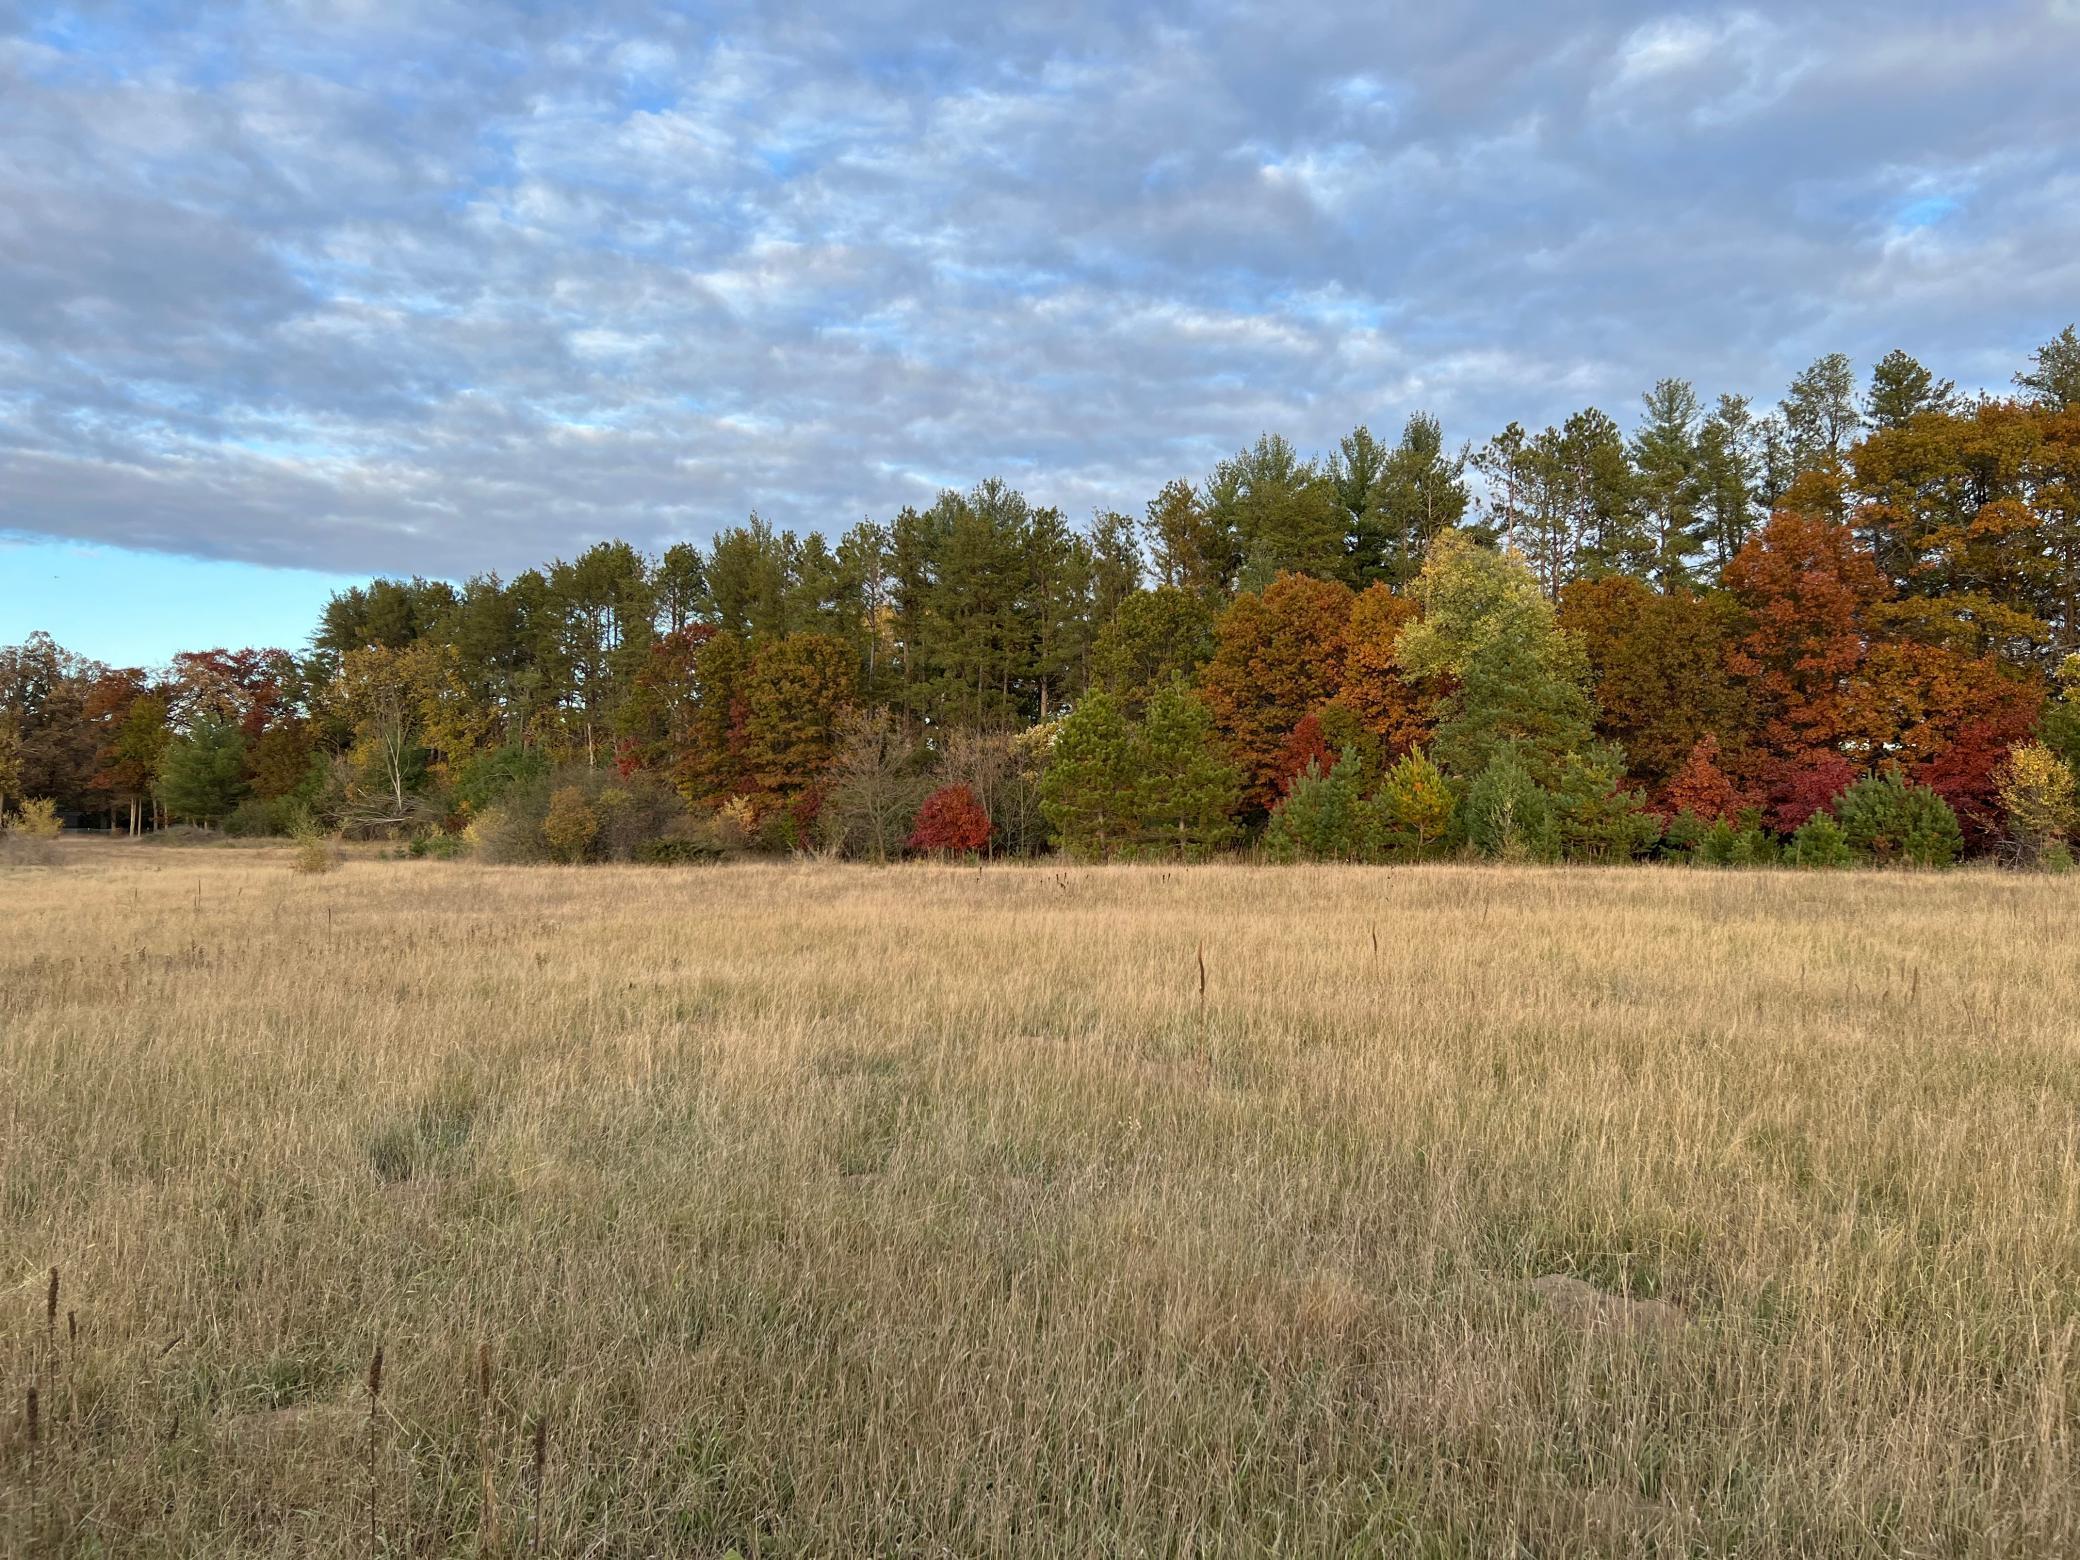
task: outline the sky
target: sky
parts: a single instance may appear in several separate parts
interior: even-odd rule
[[[1268,428],[1319,451],[1360,421],[1390,438],[1412,411],[1433,411],[1456,443],[1596,403],[1629,424],[1641,391],[1669,374],[1769,401],[1816,355],[1908,349],[1964,387],[2000,388],[2080,307],[2080,0],[1659,7],[1605,0],[1400,4],[843,3],[502,5],[492,0],[273,0],[266,4],[0,4],[0,643],[41,627],[96,658],[153,664],[180,647],[302,641],[329,591],[367,575],[510,573],[616,535],[652,551],[760,513],[777,526],[831,532],[998,474],[1073,515],[1140,508],[1169,478],[1197,475]]]

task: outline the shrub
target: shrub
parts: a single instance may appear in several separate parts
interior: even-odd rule
[[[292,872],[302,875],[322,875],[331,871],[337,864],[336,854],[331,842],[312,827],[307,827],[296,836],[294,852],[290,863]]]
[[[54,801],[44,798],[29,798],[20,803],[19,811],[5,824],[9,833],[25,840],[38,841],[57,840],[62,834],[63,826]]]
[[[540,814],[532,808],[509,801],[486,810],[471,822],[464,832],[464,838],[482,860],[498,865],[522,865],[538,863],[549,859],[548,847],[541,833]]]
[[[552,793],[540,827],[542,836],[557,859],[573,863],[583,860],[600,830],[600,815],[581,788],[566,784]]]
[[[415,858],[430,858],[438,860],[451,860],[463,854],[468,850],[468,842],[463,836],[443,831],[437,831],[415,837],[408,846],[408,854]]]
[[[989,816],[971,790],[966,785],[947,785],[933,792],[920,808],[908,841],[909,849],[942,853],[973,853],[987,849],[994,831]]]
[[[456,805],[472,814],[481,814],[504,799],[516,788],[542,784],[551,770],[548,761],[539,751],[507,746],[490,752],[475,754],[458,766],[455,774],[452,796]]]
[[[1907,782],[1897,770],[1858,781],[1842,792],[1835,805],[1835,813],[1850,846],[1880,863],[1901,862],[1924,866],[1945,866],[1956,860],[1964,845],[1961,827],[1949,805],[1932,789]]]
[[[230,836],[252,838],[294,836],[308,819],[308,807],[292,795],[272,798],[249,797],[238,804],[225,819],[223,828]]]
[[[1838,821],[1827,811],[1813,813],[1796,831],[1785,854],[1787,864],[1806,869],[1826,869],[1850,866],[1855,862],[1855,853]]]
[[[633,859],[644,864],[666,866],[697,864],[718,859],[723,851],[715,841],[686,835],[665,837],[644,841],[637,848]]]
[[[2021,865],[2036,865],[2050,847],[2067,840],[2080,814],[2073,771],[2047,746],[2040,742],[2014,746],[1994,779],[2008,822],[2008,847]]]

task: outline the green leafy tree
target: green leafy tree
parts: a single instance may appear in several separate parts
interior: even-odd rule
[[[246,744],[236,724],[220,715],[204,714],[168,744],[161,762],[160,789],[163,804],[171,815],[208,826],[228,816],[246,792],[245,771]]]
[[[1643,397],[1644,414],[1630,445],[1643,528],[1643,570],[1664,593],[1691,583],[1694,559],[1705,551],[1703,468],[1698,429],[1703,414],[1690,382],[1665,378]]]
[[[1444,689],[1432,754],[1449,772],[1461,777],[1479,776],[1504,751],[1544,789],[1557,785],[1563,759],[1591,741],[1593,707],[1588,694],[1588,666],[1579,644],[1560,628],[1554,608],[1522,561],[1484,549],[1455,531],[1439,536],[1412,590],[1425,614],[1402,630],[1396,646],[1399,663],[1413,677]]]

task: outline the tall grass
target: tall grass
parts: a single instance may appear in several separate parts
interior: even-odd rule
[[[292,875],[286,853],[68,845],[62,869],[11,875],[0,895],[0,1386],[0,1552],[23,1554],[1015,1555],[1324,1553],[2052,1556],[2080,1551],[2073,1346],[2080,1317],[2080,901],[2069,879],[1657,870],[742,866],[573,872],[355,858],[324,878]],[[50,1268],[78,1325],[56,1395]],[[1583,1325],[1626,1300],[1659,1302],[1651,1326]],[[20,1417],[33,1384],[42,1420],[32,1457]]]

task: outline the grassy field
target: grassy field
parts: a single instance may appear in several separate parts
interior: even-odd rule
[[[2075,1323],[2080,1320],[2080,887],[2050,879],[1620,870],[728,866],[693,870],[515,869],[363,858],[324,878],[292,876],[288,853],[67,842],[60,865],[0,872],[0,1543],[9,1554],[1108,1555],[2060,1555],[2080,1550]]]

